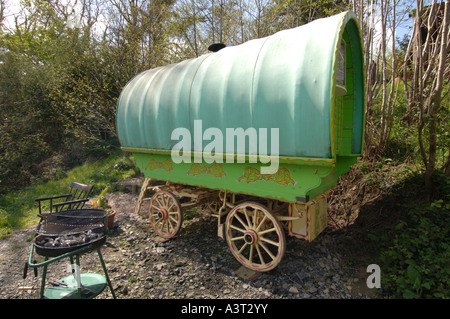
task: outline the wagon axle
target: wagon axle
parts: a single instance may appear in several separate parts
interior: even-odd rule
[[[167,220],[167,219],[169,215],[168,211],[166,209],[162,208],[158,213],[158,215],[159,219],[163,220]]]
[[[258,242],[258,234],[253,230],[248,230],[244,235],[244,240],[247,244],[252,245],[253,245]]]

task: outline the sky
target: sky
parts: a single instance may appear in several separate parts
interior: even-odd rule
[[[68,4],[66,6],[68,10],[73,9],[74,15],[70,16],[67,22],[69,28],[76,27],[80,27],[80,21],[78,16],[81,11],[81,5],[79,1],[73,0],[63,0],[60,2]],[[5,15],[6,21],[5,25],[10,28],[14,28],[14,16],[20,12],[20,0],[6,0],[6,13]],[[100,17],[101,22],[97,23],[97,28],[100,33],[104,29],[105,21]]]
[[[6,0],[7,7],[6,8],[6,25],[10,27],[14,27],[14,15],[18,13],[20,9],[19,2],[20,4],[20,0]],[[396,28],[396,38],[403,39],[404,34],[408,34],[411,32],[409,27],[412,26],[412,18],[409,18],[408,15],[404,15],[404,21]],[[406,9],[407,4],[411,4],[415,7],[415,0],[400,0],[399,4],[397,8],[397,12],[399,12]],[[79,22],[75,19],[68,21],[68,27],[75,27],[79,26]],[[103,21],[98,23],[99,32],[103,29],[106,22],[104,19]],[[74,19],[77,14],[80,10],[79,5],[73,6],[75,12]],[[424,5],[430,4],[433,0],[424,0]],[[68,4],[75,3],[75,0],[62,0],[67,2]],[[376,26],[376,29],[379,30],[380,28],[379,22]],[[445,0],[437,0],[440,2]]]

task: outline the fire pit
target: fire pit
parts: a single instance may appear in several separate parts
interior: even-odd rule
[[[94,209],[82,209],[78,210],[69,210],[45,215],[41,215],[41,220],[36,230],[37,236],[33,239],[37,254],[47,257],[55,257],[81,248],[86,246],[91,245],[90,250],[97,248],[104,244],[106,240],[107,226],[107,215],[104,210]]]

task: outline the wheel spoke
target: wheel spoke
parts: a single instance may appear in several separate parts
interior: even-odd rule
[[[164,221],[163,219],[159,219],[155,224],[155,225],[158,229],[162,230],[164,226]]]
[[[249,225],[251,225],[250,217],[248,215],[247,209],[245,208],[243,209],[244,213],[245,216],[247,221],[247,225],[251,226]]]
[[[230,225],[230,228],[234,229],[243,233],[247,232],[246,231],[245,229],[242,229],[233,225]]]
[[[250,248],[249,259],[248,259],[252,264],[253,260],[254,246],[254,245],[251,245]]]
[[[276,242],[272,240],[268,239],[264,237],[261,237],[261,240],[265,242],[269,243],[275,246],[279,247],[280,244],[278,243],[280,242]]]
[[[167,219],[165,219],[165,223],[166,227],[165,230],[166,228],[166,233],[169,233],[170,232],[170,228],[171,224],[169,220]]]
[[[278,230],[274,227],[260,232],[258,232],[259,235],[263,235],[274,231],[276,231]]]
[[[258,232],[260,228],[264,223],[264,222],[267,218],[267,217],[265,214],[263,218],[256,229],[256,232]]]
[[[156,226],[161,223],[164,222],[162,221],[164,220],[155,218],[155,224]]]
[[[161,210],[162,209],[159,202],[156,200],[154,202],[153,200],[152,207],[158,210]]]
[[[175,204],[175,202],[172,202],[170,206],[168,207],[167,208],[168,211],[170,211],[170,210]],[[176,206],[175,209],[177,209]]]
[[[174,224],[178,224],[179,220],[174,218],[170,216],[169,215],[169,220],[173,220],[172,221],[176,223]]]
[[[246,236],[242,236],[238,237],[234,237],[230,239],[233,241],[240,240],[244,240],[244,237]]]
[[[256,244],[256,249],[258,253],[258,255],[260,259],[261,264],[264,265],[266,264],[262,255],[261,251],[258,244],[257,246]]]
[[[257,211],[255,208],[254,213],[252,219],[253,219],[252,226],[254,228],[255,228],[257,220]]]
[[[156,197],[155,201],[157,202],[159,207],[161,208],[159,209],[163,209],[165,206],[166,205],[162,204],[159,197]]]
[[[248,245],[249,244],[245,243],[244,244],[238,252],[240,255],[242,252]]]
[[[245,228],[247,231],[248,229],[248,225],[245,224],[240,217],[236,214],[235,217]]]
[[[154,211],[156,212],[152,212],[151,215],[152,218],[157,218],[158,216],[158,212],[160,211]]]
[[[168,226],[167,229],[169,233],[171,228],[173,231],[175,228],[173,225],[172,221],[171,219],[167,219],[166,221]],[[175,222],[175,226],[177,224],[176,220]]]
[[[272,259],[273,260],[277,257],[275,256],[274,256],[270,250],[261,242],[258,244],[263,247],[263,248],[266,252]]]
[[[162,202],[163,207],[166,208],[167,204],[166,200],[167,198],[166,194],[162,194],[161,198],[160,198]]]

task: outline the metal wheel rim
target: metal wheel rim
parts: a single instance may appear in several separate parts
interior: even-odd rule
[[[169,191],[160,191],[153,195],[150,204],[150,210],[149,214],[150,220],[155,231],[158,235],[164,238],[173,238],[179,231],[183,222],[182,209],[178,199]]]
[[[226,241],[233,255],[241,264],[250,269],[262,272],[269,271],[275,268],[281,261],[285,252],[286,242],[283,230],[279,222],[269,211],[266,207],[260,204],[251,202],[248,202],[237,205],[228,215],[225,223]]]

